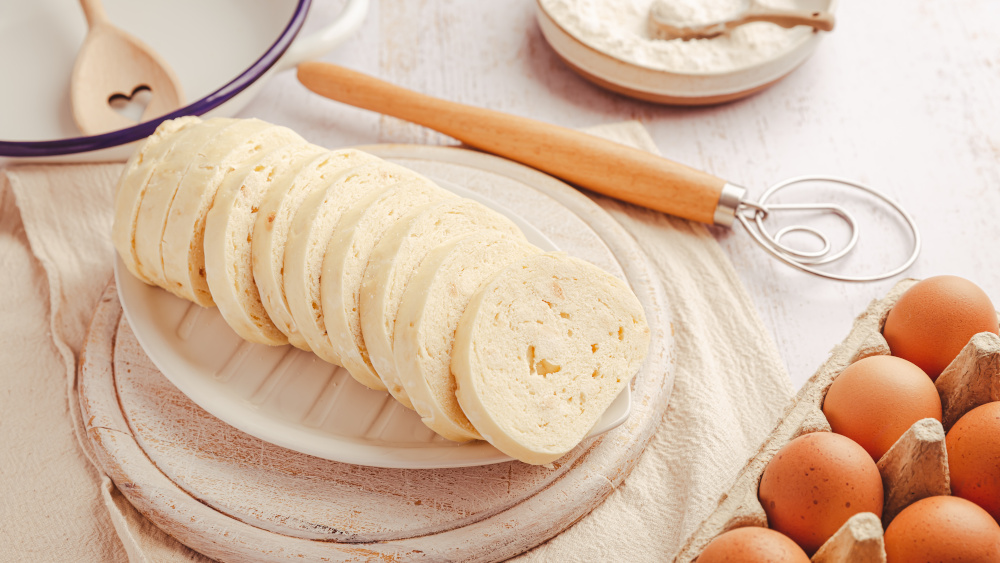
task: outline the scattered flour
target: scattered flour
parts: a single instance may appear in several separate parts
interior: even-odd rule
[[[653,39],[648,30],[648,13],[655,0],[540,0],[544,9],[563,29],[587,45],[621,60],[652,69],[679,72],[702,73],[723,72],[743,68],[774,57],[786,51],[812,33],[812,29],[802,26],[788,30],[767,22],[750,23],[736,28],[728,34],[714,38],[688,41]],[[672,9],[679,18],[690,19],[689,25],[705,24],[704,18],[723,19],[743,9],[742,0],[661,0],[673,5],[663,9]],[[767,0],[760,3],[777,8],[796,8],[795,0]]]

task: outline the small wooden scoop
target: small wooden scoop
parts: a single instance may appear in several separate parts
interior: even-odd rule
[[[90,29],[77,56],[71,78],[71,100],[73,117],[80,131],[89,136],[133,126],[137,123],[112,107],[112,101],[118,99],[129,100],[143,90],[151,91],[151,99],[141,115],[140,123],[176,110],[183,105],[184,98],[179,81],[168,65],[149,46],[111,24],[107,17],[100,0],[79,0]]]
[[[648,19],[649,32],[653,38],[665,40],[678,39],[687,40],[712,38],[723,34],[738,26],[753,22],[769,22],[787,28],[806,25],[822,31],[831,31],[834,27],[835,21],[832,13],[819,11],[777,9],[764,6],[753,0],[748,1],[747,9],[726,20],[693,26],[681,25],[671,17],[665,4],[671,0],[657,0],[650,8]]]

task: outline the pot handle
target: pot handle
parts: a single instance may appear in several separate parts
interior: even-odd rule
[[[369,9],[369,0],[348,0],[338,16],[324,27],[305,37],[298,37],[284,54],[275,66],[278,71],[286,70],[295,66],[302,61],[318,58],[342,43],[361,26]]]

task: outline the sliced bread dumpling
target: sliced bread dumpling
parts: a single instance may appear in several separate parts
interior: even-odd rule
[[[289,308],[287,296],[284,287],[286,245],[293,220],[303,201],[310,195],[327,187],[346,170],[372,166],[382,163],[377,157],[355,150],[329,151],[315,158],[300,170],[291,181],[276,186],[266,194],[261,204],[254,228],[253,244],[251,249],[254,277],[263,304],[269,316],[278,328],[287,335],[289,343],[303,350],[312,350],[304,336],[300,333]]]
[[[384,236],[373,251],[363,278],[360,304],[362,333],[371,362],[376,372],[391,394],[405,406],[412,409],[412,405],[398,378],[393,351],[393,340],[396,318],[401,298],[408,282],[427,254],[439,245],[455,237],[481,230],[491,230],[523,238],[519,228],[507,217],[473,200],[461,198],[439,203],[404,222],[398,223]]]
[[[287,336],[274,325],[263,306],[253,275],[251,256],[253,229],[261,200],[270,189],[290,182],[303,166],[325,152],[322,148],[307,144],[286,146],[270,152],[257,161],[245,165],[227,176],[220,187],[206,218],[204,242],[206,277],[213,299],[228,325],[243,338],[252,342],[270,345],[287,344]]]
[[[456,395],[461,408],[478,432],[499,450],[526,463],[543,464],[554,461],[575,447],[587,434],[641,366],[648,349],[650,334],[640,302],[625,283],[590,263],[559,253],[546,253],[527,258],[499,272],[476,293],[463,314],[457,328],[451,366],[457,385]]]
[[[368,195],[345,212],[328,242],[321,267],[321,303],[327,335],[333,352],[356,380],[372,389],[385,390],[384,386],[372,367],[361,331],[360,305],[362,279],[372,251],[387,231],[400,221],[404,221],[430,207],[434,202],[456,198],[453,194],[419,180],[410,180],[396,184],[386,190]]]
[[[325,323],[320,291],[323,259],[330,239],[345,212],[360,200],[383,191],[398,182],[423,183],[430,189],[439,189],[429,180],[406,168],[380,160],[359,151],[353,151],[371,159],[369,164],[346,170],[337,175],[324,187],[316,190],[303,199],[290,225],[284,252],[284,292],[295,327],[315,354],[328,362],[340,364],[340,358],[330,344]]]
[[[255,119],[241,119],[222,129],[195,157],[176,190],[163,231],[161,246],[164,274],[167,281],[166,289],[181,297],[207,307],[214,305],[206,279],[203,244],[205,220],[218,188],[228,174],[278,148],[291,144],[305,145],[306,141],[292,130]]]
[[[462,411],[455,395],[456,384],[450,368],[455,334],[459,320],[476,291],[497,272],[514,263],[543,251],[526,241],[493,231],[485,231],[464,236],[444,244],[430,252],[422,262],[403,292],[395,324],[394,345],[395,363],[402,386],[425,425],[447,439],[460,442],[482,438]]]
[[[201,122],[201,118],[190,116],[162,122],[129,158],[119,179],[116,192],[112,239],[113,244],[126,267],[135,277],[148,284],[154,284],[138,270],[134,245],[136,222],[148,182],[157,164],[163,160],[175,146],[172,142],[178,132]]]
[[[218,133],[238,121],[230,118],[217,118],[206,120],[178,132],[171,140],[174,146],[156,166],[148,182],[136,221],[134,243],[138,269],[159,287],[167,287],[161,254],[161,241],[171,206],[183,178],[195,160],[196,155],[204,151]]]

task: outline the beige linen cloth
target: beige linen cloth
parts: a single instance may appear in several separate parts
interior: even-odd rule
[[[121,165],[22,165],[9,167],[0,179],[0,435],[0,481],[5,489],[0,505],[0,561],[146,562],[207,560],[158,530],[136,511],[90,460],[89,448],[77,439],[79,419],[74,387],[76,361],[94,307],[112,272],[113,253],[110,241],[113,190]],[[791,395],[791,386],[775,348],[725,254],[703,226],[599,197],[596,201],[627,228],[651,257],[664,281],[675,329],[676,380],[666,417],[631,475],[602,505],[562,534],[516,559],[523,561],[659,561],[670,559],[710,510],[775,423]],[[656,148],[645,129],[636,122],[598,127],[589,132],[654,152]]]

